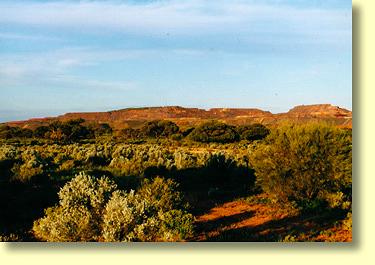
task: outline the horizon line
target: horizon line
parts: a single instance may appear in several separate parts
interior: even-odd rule
[[[42,119],[57,118],[64,115],[69,114],[76,114],[83,113],[81,114],[94,113],[104,113],[120,111],[132,109],[156,108],[168,108],[175,107],[187,109],[197,109],[201,110],[208,111],[216,109],[244,109],[249,110],[251,109],[269,112],[273,115],[281,114],[286,113],[296,107],[303,106],[315,106],[322,105],[320,106],[326,105],[340,108],[352,112],[352,108],[341,107],[341,106],[330,103],[317,103],[313,104],[302,104],[296,105],[289,107],[287,111],[277,112],[272,112],[272,111],[257,107],[211,107],[207,108],[196,106],[169,105],[162,105],[134,106],[122,108],[113,109],[105,108],[108,110],[94,111],[69,111],[64,113],[62,112],[53,116],[49,115],[43,116],[36,116],[28,118],[11,120],[4,121],[0,121],[0,124],[3,124],[15,122],[19,122],[33,120]],[[2,110],[4,111],[13,112],[8,110]]]

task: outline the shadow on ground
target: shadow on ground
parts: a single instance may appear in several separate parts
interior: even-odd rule
[[[230,228],[236,226],[237,223],[245,219],[250,218],[256,214],[252,211],[249,211],[238,214],[227,216],[206,222],[197,223],[197,232],[203,233],[207,236],[203,241],[237,242],[274,242],[280,241],[288,235],[298,235],[305,234],[307,238],[318,236],[323,231],[333,227],[336,221],[341,220],[345,217],[345,213],[335,211],[324,213],[306,214],[293,217],[288,217],[276,220],[272,220],[255,226],[247,226],[236,228]],[[214,233],[210,232],[217,231]]]

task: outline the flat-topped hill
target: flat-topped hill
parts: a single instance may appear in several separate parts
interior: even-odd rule
[[[347,127],[351,127],[352,123],[352,111],[328,104],[317,104],[315,105],[305,105],[297,106],[285,113],[272,114],[271,112],[253,108],[213,108],[208,110],[196,108],[188,108],[177,106],[155,107],[132,108],[103,112],[84,112],[68,113],[56,117],[36,118],[23,121],[6,122],[11,126],[18,126],[26,128],[34,128],[38,126],[47,124],[52,121],[59,120],[63,121],[81,118],[89,122],[107,123],[116,129],[131,127],[137,127],[141,125],[146,121],[163,119],[168,120],[172,120],[180,126],[188,126],[195,125],[204,121],[214,119],[236,125],[253,123],[257,122],[265,124],[275,124],[286,121],[297,122],[319,121],[319,120],[332,122],[338,126]]]

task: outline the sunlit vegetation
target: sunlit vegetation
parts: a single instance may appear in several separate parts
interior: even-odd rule
[[[144,182],[138,193],[133,190],[127,192],[118,190],[116,184],[109,179],[104,177],[96,179],[85,174],[79,174],[64,186],[59,192],[59,205],[46,209],[44,217],[34,222],[33,229],[36,238],[48,241],[72,242],[81,241],[102,241],[106,242],[121,241],[178,241],[183,240],[192,235],[193,229],[193,216],[186,212],[182,204],[180,193],[174,190],[176,185],[172,180],[165,181],[161,178],[156,178],[152,181]]]
[[[302,126],[285,126],[275,129],[264,142],[257,145],[251,157],[251,165],[255,170],[258,183],[264,191],[268,193],[276,199],[282,201],[288,201],[294,203],[303,209],[311,209],[324,207],[349,209],[351,205],[352,167],[352,141],[350,132],[324,125],[306,125]]]
[[[6,126],[0,126],[0,232],[2,241],[187,241],[191,240],[226,241],[339,241],[345,238],[336,236],[339,230],[351,235],[352,138],[351,130],[337,128],[327,124],[288,125],[270,128],[260,124],[251,124],[237,127],[216,121],[207,122],[195,127],[181,128],[171,121],[150,121],[138,127],[115,131],[107,124],[91,123],[80,119],[61,122],[56,121],[32,130]],[[226,213],[222,218],[206,216],[214,206]],[[268,223],[261,226],[255,219],[258,214],[269,215]],[[300,229],[291,224],[306,221],[308,225]],[[228,209],[233,212],[232,218],[227,215]],[[267,236],[259,234],[264,230],[268,231]]]

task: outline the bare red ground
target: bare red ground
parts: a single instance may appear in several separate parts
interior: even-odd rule
[[[295,235],[298,241],[319,241],[350,242],[352,239],[351,231],[344,230],[329,217],[321,216],[294,216],[275,207],[275,205],[262,203],[250,203],[243,200],[239,200],[222,204],[211,209],[206,213],[197,217],[196,223],[198,230],[198,235],[193,241],[280,241],[288,235]]]

